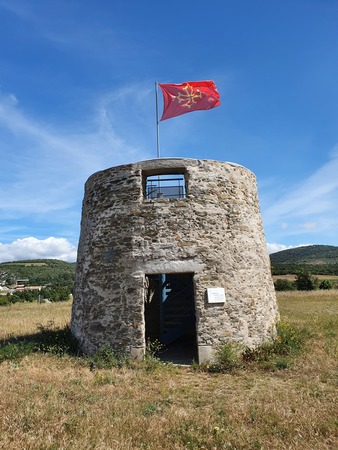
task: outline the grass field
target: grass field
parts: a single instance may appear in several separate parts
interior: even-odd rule
[[[278,300],[282,319],[297,329],[305,326],[309,333],[305,350],[293,359],[293,364],[282,370],[253,364],[227,373],[210,373],[201,371],[194,367],[181,367],[159,364],[139,364],[110,369],[93,369],[81,358],[39,353],[32,353],[22,358],[5,361],[0,364],[0,449],[101,449],[211,449],[293,449],[297,450],[338,449],[337,419],[338,291],[315,291],[310,293],[294,292],[278,293]],[[65,326],[69,321],[71,303],[53,304],[18,304],[0,308],[0,340],[36,333],[42,326]]]

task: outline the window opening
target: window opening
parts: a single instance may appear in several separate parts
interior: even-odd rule
[[[146,199],[167,198],[174,198],[178,199],[185,198],[186,196],[185,179],[184,174],[154,174],[146,177],[145,190],[145,195]]]

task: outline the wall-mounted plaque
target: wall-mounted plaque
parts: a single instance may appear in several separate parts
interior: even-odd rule
[[[225,303],[225,293],[224,288],[207,288],[207,299],[208,303]]]

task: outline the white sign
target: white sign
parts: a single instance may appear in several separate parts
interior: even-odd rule
[[[225,303],[225,293],[224,288],[207,288],[207,299],[208,303]]]

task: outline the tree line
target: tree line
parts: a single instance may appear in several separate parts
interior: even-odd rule
[[[71,297],[73,286],[69,285],[70,286],[65,286],[45,287],[40,290],[28,290],[16,291],[13,293],[9,293],[6,295],[0,296],[0,306],[4,306],[17,303],[28,302],[41,302],[46,301],[53,302],[68,301]]]
[[[320,280],[309,272],[305,270],[301,270],[303,271],[298,272],[294,281],[289,280],[285,279],[277,279],[274,284],[276,291],[288,291],[292,290],[309,291],[319,289],[323,290],[327,290],[332,289],[336,287],[336,283],[334,281],[326,279]]]
[[[296,274],[302,271],[312,273],[315,271],[316,275],[338,275],[338,264],[319,264],[315,265],[311,264],[306,264],[284,263],[272,263],[271,266],[272,275],[279,275]]]

